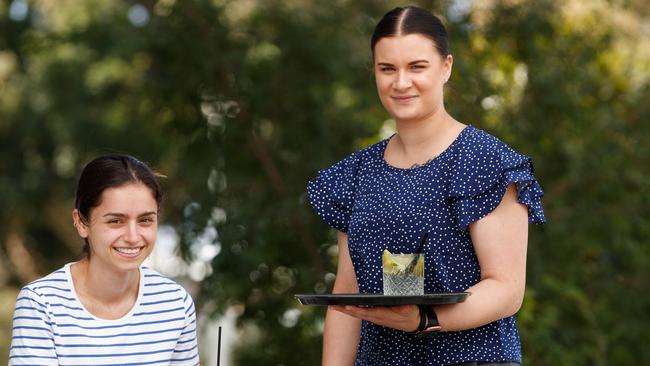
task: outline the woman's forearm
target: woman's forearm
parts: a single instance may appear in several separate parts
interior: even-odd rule
[[[323,349],[322,366],[341,366],[354,365],[359,341],[361,324],[360,320],[333,310],[328,309],[325,321],[324,335],[323,340]]]
[[[521,305],[523,297],[523,291],[512,285],[488,278],[481,281],[467,290],[472,293],[465,302],[451,305],[443,305],[435,306],[435,310],[443,331],[453,331],[464,330],[478,327],[515,314],[519,309]]]
[[[361,325],[361,320],[331,309],[330,307],[327,312],[325,321],[323,343],[323,351],[322,366],[350,366],[354,365],[359,342]],[[339,248],[339,253],[337,274],[332,293],[359,293],[358,284],[351,259],[349,255],[347,234],[342,232],[337,232],[337,240]]]

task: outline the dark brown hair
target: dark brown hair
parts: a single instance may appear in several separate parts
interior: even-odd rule
[[[398,7],[386,13],[376,26],[371,39],[371,50],[374,55],[374,49],[377,42],[384,37],[391,37],[400,35],[419,34],[431,39],[439,53],[444,57],[450,54],[448,40],[448,35],[446,29],[440,19],[427,10],[414,6],[407,6],[405,7]]]
[[[99,156],[87,164],[82,171],[78,182],[76,194],[75,207],[83,224],[88,225],[92,209],[100,205],[103,192],[107,189],[121,186],[132,183],[140,183],[149,188],[157,203],[159,210],[164,195],[157,180],[157,175],[144,163],[132,156],[120,154]],[[83,252],[86,256],[90,255],[89,243],[86,238]]]

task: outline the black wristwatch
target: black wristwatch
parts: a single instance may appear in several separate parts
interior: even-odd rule
[[[419,310],[420,314],[420,323],[418,327],[414,332],[409,333],[414,334],[419,338],[424,338],[431,337],[433,334],[441,331],[441,327],[438,321],[436,313],[431,305],[418,305]]]

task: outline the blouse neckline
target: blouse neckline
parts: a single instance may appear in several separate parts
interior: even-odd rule
[[[71,272],[71,266],[77,262],[72,263],[67,263],[64,267],[65,276],[70,283],[70,288],[73,299],[82,310],[93,319],[101,323],[110,324],[116,324],[121,323],[130,318],[135,312],[138,307],[139,307],[142,300],[144,289],[144,275],[142,267],[138,268],[139,274],[138,294],[136,300],[130,310],[120,318],[114,319],[107,319],[99,317],[89,311],[84,305],[76,291]]]
[[[387,147],[389,140],[397,134],[394,134],[388,138],[382,141],[382,143],[379,149],[379,159],[383,165],[392,170],[404,172],[410,172],[425,168],[432,165],[437,161],[447,154],[461,141],[463,136],[473,127],[469,124],[464,127],[452,142],[438,155],[428,161],[424,164],[409,168],[400,168],[392,165],[387,162],[385,158],[385,151]]]

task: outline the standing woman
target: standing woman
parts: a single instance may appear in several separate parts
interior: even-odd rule
[[[308,186],[309,199],[317,213],[330,225],[338,230],[339,256],[334,293],[382,293],[382,251],[413,253],[425,232],[425,293],[468,291],[472,293],[465,302],[454,305],[382,307],[333,306],[328,309],[325,323],[323,365],[508,365],[521,363],[520,341],[514,317],[522,303],[524,293],[528,222],[543,223],[544,219],[540,198],[544,194],[534,177],[531,161],[486,132],[456,120],[445,111],[443,100],[443,87],[451,75],[453,59],[448,49],[447,32],[439,19],[426,10],[414,6],[391,10],[378,23],[371,40],[377,90],[382,104],[397,123],[397,134],[355,153],[320,173]]]
[[[181,286],[141,264],[152,251],[156,240],[162,193],[153,171],[142,162],[129,155],[110,155],[100,157],[89,163],[82,172],[78,184],[75,207],[72,213],[73,224],[85,242],[83,259],[69,264],[41,279],[32,282],[23,288],[16,301],[9,365],[195,365],[199,363],[196,334],[195,309],[191,297]]]

